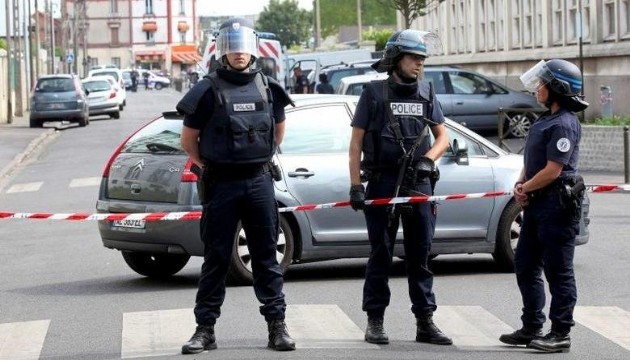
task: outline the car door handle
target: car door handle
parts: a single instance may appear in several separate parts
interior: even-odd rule
[[[462,101],[456,101],[455,104],[458,105],[462,105],[465,103]]]
[[[315,175],[315,173],[307,170],[308,169],[303,168],[299,168],[294,171],[292,171],[288,172],[288,176],[291,177],[295,178],[296,177],[305,177],[307,178]]]

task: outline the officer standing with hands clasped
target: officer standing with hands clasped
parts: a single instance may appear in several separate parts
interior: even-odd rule
[[[433,273],[427,268],[435,226],[436,210],[435,204],[429,202],[391,206],[365,206],[365,199],[386,198],[400,196],[431,195],[439,174],[435,162],[448,148],[448,139],[442,111],[429,83],[421,81],[424,62],[428,55],[439,54],[442,49],[440,38],[433,33],[408,29],[394,33],[386,43],[383,58],[371,66],[378,71],[389,73],[389,79],[369,83],[361,94],[352,123],[352,132],[349,154],[349,166],[351,183],[350,200],[353,210],[364,210],[371,250],[366,270],[362,308],[367,313],[368,321],[365,339],[369,343],[388,344],[389,340],[383,326],[384,314],[391,297],[388,280],[399,221],[402,217],[404,245],[410,297],[412,305],[411,310],[416,318],[416,341],[444,345],[452,345],[452,340],[441,332],[433,322],[433,313],[437,308],[433,291]],[[431,146],[429,131],[433,134],[435,141]],[[367,191],[361,182],[367,180]]]
[[[576,235],[578,231],[584,188],[583,179],[577,173],[581,132],[580,124],[574,112],[584,111],[589,105],[579,96],[582,88],[581,72],[576,65],[561,59],[541,61],[521,76],[521,81],[528,90],[535,91],[538,102],[548,108],[532,125],[525,145],[523,170],[513,189],[515,199],[524,209],[523,221],[514,260],[516,277],[523,301],[522,316],[522,328],[510,334],[501,335],[500,341],[512,345],[521,345],[547,352],[569,351],[571,343],[569,333],[574,324],[573,313],[577,298],[577,292],[573,264]],[[543,337],[542,329],[545,318],[543,311],[545,304],[544,284],[541,276],[544,271],[552,298],[549,311],[551,331]]]
[[[261,303],[260,312],[268,323],[269,340],[268,347],[277,350],[295,350],[295,343],[288,333],[284,319],[286,306],[283,291],[283,272],[276,258],[279,218],[272,180],[277,176],[270,161],[283,137],[285,125],[284,107],[292,102],[281,85],[261,73],[250,69],[258,54],[258,38],[251,21],[241,18],[234,18],[223,23],[216,38],[216,54],[223,66],[197,83],[177,105],[177,110],[185,115],[181,141],[183,149],[188,153],[202,181],[199,187],[203,210],[200,226],[205,251],[194,311],[197,325],[194,335],[182,347],[182,354],[192,354],[216,348],[214,329],[226,291],[226,278],[232,253],[237,224],[240,220],[247,237],[247,245],[251,255],[254,288],[256,296]]]

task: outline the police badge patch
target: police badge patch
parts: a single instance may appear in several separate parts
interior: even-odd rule
[[[560,138],[557,142],[556,146],[559,151],[564,153],[569,151],[569,150],[571,146],[570,141],[566,138]]]

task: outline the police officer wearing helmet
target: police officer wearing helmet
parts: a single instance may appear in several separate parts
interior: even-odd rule
[[[235,231],[240,220],[247,237],[247,243],[251,256],[254,288],[256,296],[261,303],[260,312],[268,323],[269,338],[268,347],[278,350],[295,350],[295,343],[287,331],[284,319],[286,306],[283,291],[283,272],[276,259],[279,224],[270,161],[284,134],[285,106],[292,102],[282,87],[272,79],[250,68],[258,55],[258,39],[252,23],[247,19],[235,18],[222,23],[216,38],[217,58],[223,63],[221,67],[197,83],[177,105],[178,111],[185,114],[181,143],[196,168],[201,179],[200,190],[203,212],[200,224],[202,240],[204,244],[204,257],[194,311],[197,325],[194,335],[182,347],[182,354],[192,354],[216,348],[214,326],[225,297],[226,278],[234,245]]]
[[[428,55],[441,53],[441,40],[433,33],[414,30],[403,30],[393,34],[387,42],[383,57],[372,66],[378,71],[390,74],[387,80],[370,82],[361,94],[352,123],[352,132],[349,154],[349,166],[351,183],[350,200],[353,209],[364,211],[371,248],[363,291],[363,309],[369,318],[364,340],[371,343],[387,344],[389,340],[383,326],[385,310],[391,300],[388,280],[399,223],[402,218],[404,246],[412,311],[416,318],[416,341],[445,345],[452,345],[452,340],[441,332],[433,322],[432,316],[437,307],[433,290],[433,273],[427,268],[436,221],[436,206],[432,203],[399,204],[394,207],[378,206],[365,206],[364,199],[387,198],[395,196],[432,195],[437,175],[436,161],[448,148],[448,140],[442,111],[430,84],[420,80],[423,70],[423,64]],[[435,139],[431,145],[429,130]],[[363,184],[367,180],[367,189]]]
[[[537,101],[548,109],[532,125],[525,145],[523,170],[514,188],[514,198],[524,209],[523,221],[514,260],[517,281],[522,297],[523,305],[521,318],[523,327],[510,334],[500,336],[502,342],[513,345],[521,345],[547,352],[569,351],[571,343],[569,333],[574,324],[573,313],[577,298],[577,293],[573,263],[576,235],[578,231],[584,187],[583,180],[577,173],[581,127],[575,113],[586,109],[588,105],[579,95],[582,88],[581,72],[576,65],[561,59],[542,60],[520,77],[526,89],[536,91]],[[544,284],[541,276],[544,271],[551,296],[549,315],[552,330],[543,337],[542,328],[546,319],[543,309],[546,302]]]

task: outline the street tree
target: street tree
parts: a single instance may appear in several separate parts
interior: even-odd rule
[[[338,34],[340,26],[355,26],[358,24],[357,11],[357,0],[320,0],[320,8],[321,30],[323,37]],[[390,2],[382,3],[377,0],[361,0],[361,21],[363,26],[389,25],[394,27],[396,23],[396,11],[392,7]]]
[[[271,32],[276,34],[280,42],[288,47],[308,41],[311,34],[313,20],[312,13],[313,12],[298,8],[298,0],[270,0],[269,3],[260,14],[256,26],[257,31]]]
[[[424,8],[425,10],[427,1],[425,0],[378,0],[381,4],[394,5],[395,9],[401,12],[405,22],[404,28],[410,28],[412,21],[421,16],[425,15]]]

